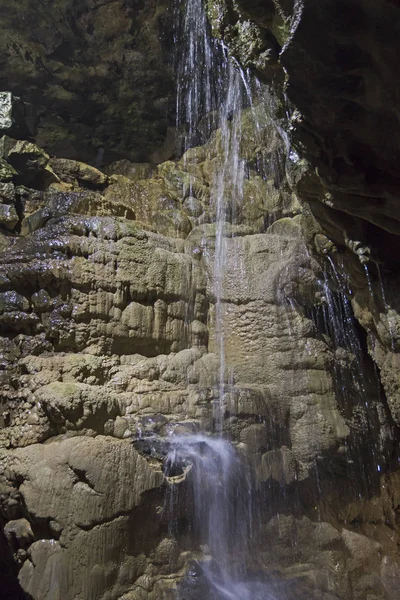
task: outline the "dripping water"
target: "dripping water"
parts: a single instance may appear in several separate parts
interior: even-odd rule
[[[270,586],[264,581],[255,581],[249,567],[255,516],[255,503],[252,472],[236,447],[224,437],[225,399],[233,383],[225,361],[226,323],[224,288],[228,252],[234,252],[231,238],[234,230],[231,226],[238,222],[238,209],[242,201],[247,166],[241,156],[241,110],[250,106],[254,117],[254,131],[258,132],[258,124],[254,109],[253,88],[247,73],[230,57],[224,45],[211,37],[202,0],[176,0],[181,22],[178,69],[177,128],[181,135],[179,152],[183,152],[186,167],[195,153],[187,156],[184,152],[208,141],[213,135],[220,159],[211,191],[211,201],[215,214],[215,238],[211,244],[207,238],[201,242],[212,262],[212,291],[215,309],[215,351],[219,360],[216,398],[213,409],[213,428],[209,431],[194,435],[171,435],[165,466],[165,473],[170,485],[171,514],[179,498],[179,486],[183,483],[189,491],[188,515],[189,529],[201,549],[197,559],[207,584],[207,593],[189,597],[204,600],[273,600]],[[330,267],[319,282],[321,295],[325,300],[315,320],[323,320],[322,329],[332,341],[336,384],[346,406],[352,406],[352,393],[365,402],[365,414],[369,411],[367,389],[359,368],[365,352],[361,346],[350,301],[347,279],[328,256]],[[287,46],[295,34],[301,18],[303,1],[296,0]],[[278,132],[285,143],[287,156],[295,162],[298,158],[291,149],[288,135],[282,130]],[[271,165],[261,161],[254,165],[258,175],[271,171]],[[295,300],[289,296],[284,300],[296,311]],[[366,264],[365,271],[371,295],[372,285]],[[380,469],[372,455],[371,464]],[[189,179],[189,193],[193,189]],[[177,526],[172,517],[171,524]]]
[[[363,265],[365,273],[368,286],[368,288],[371,300],[373,301],[374,299],[373,289],[372,282],[369,270],[368,265],[365,261],[363,264]]]
[[[374,438],[371,430],[375,427],[379,430],[378,422],[381,417],[385,419],[380,390],[376,373],[366,361],[367,349],[363,347],[351,304],[352,291],[349,284],[349,279],[341,263],[337,264],[327,255],[329,265],[319,283],[322,304],[314,315],[314,323],[317,330],[327,334],[331,341],[334,358],[333,365],[333,376],[338,404],[346,418],[353,421],[353,437],[345,441],[346,469],[348,473],[348,479],[360,498],[368,495],[372,479],[382,468],[381,460],[384,450],[379,441],[371,443]],[[372,281],[370,280],[369,292],[372,298]],[[364,422],[364,426],[357,425],[355,421]]]
[[[215,240],[202,240],[203,249],[209,242],[214,246],[206,250],[211,259],[211,290],[215,305],[215,351],[219,360],[216,398],[213,408],[213,431],[194,435],[170,434],[169,450],[165,463],[165,471],[170,487],[169,501],[172,527],[178,526],[174,520],[174,506],[179,500],[179,487],[183,482],[191,496],[189,515],[190,530],[203,552],[198,561],[207,584],[207,596],[200,596],[202,600],[274,600],[265,582],[255,580],[250,573],[250,547],[254,540],[255,503],[253,496],[252,473],[245,459],[230,441],[224,438],[225,397],[233,383],[228,372],[225,357],[225,320],[224,286],[228,250],[230,263],[235,262],[234,226],[239,222],[238,213],[242,202],[246,168],[241,152],[242,123],[241,112],[244,107],[250,108],[256,133],[259,128],[253,105],[252,88],[248,74],[231,58],[223,44],[212,39],[202,0],[178,0],[177,6],[181,21],[180,43],[178,64],[177,127],[181,135],[181,147],[186,167],[196,151],[196,145],[203,144],[213,136],[213,151],[217,153],[218,166],[214,172],[210,200],[215,216]],[[184,153],[190,148],[194,150],[188,157]],[[193,190],[189,181],[189,194]]]
[[[191,510],[190,521],[191,534],[197,541],[203,553],[199,558],[202,575],[207,584],[207,597],[211,600],[276,600],[266,583],[249,577],[248,566],[254,519],[251,475],[240,455],[230,442],[220,437],[211,437],[204,434],[189,435],[172,437],[169,451],[165,464],[165,471],[173,489],[177,481],[186,476],[190,481]],[[181,475],[177,475],[180,469]]]
[[[217,61],[220,49],[215,40],[210,36],[206,13],[203,7],[203,0],[176,0],[176,11],[178,28],[175,34],[175,43],[179,54],[176,59],[177,65],[176,123],[178,132],[184,129],[181,141],[181,150],[185,151],[197,145],[214,130],[217,125],[218,98],[220,97],[220,90],[223,85],[223,77],[216,78],[214,67]],[[207,123],[201,121],[207,118]]]
[[[387,315],[387,321],[388,329],[390,337],[390,345],[393,352],[396,350],[395,337],[395,331],[391,317],[391,308],[387,300],[384,282],[380,267],[377,264],[377,269],[379,280],[381,293],[381,297],[383,301],[385,314]]]
[[[225,99],[221,108],[221,151],[223,158],[221,167],[217,173],[214,185],[216,209],[216,234],[214,268],[214,289],[216,306],[215,313],[215,320],[216,342],[220,366],[218,381],[219,385],[218,402],[215,408],[214,414],[217,430],[222,431],[225,408],[224,404],[225,390],[225,315],[223,297],[223,292],[227,246],[226,227],[226,222],[235,223],[235,205],[241,204],[243,196],[244,162],[240,157],[239,147],[240,141],[240,116],[239,112],[242,105],[242,101],[240,73],[235,69],[232,63],[228,61],[228,84]],[[233,115],[231,123],[229,119],[230,115]],[[226,202],[229,195],[231,202]],[[230,189],[227,188],[228,181]]]

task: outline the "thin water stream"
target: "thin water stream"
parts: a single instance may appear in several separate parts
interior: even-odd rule
[[[183,434],[171,433],[164,470],[170,487],[168,512],[172,524],[179,497],[178,487],[185,481],[188,529],[199,550],[196,559],[201,577],[194,576],[192,593],[181,592],[180,599],[209,600],[287,600],[294,597],[284,591],[273,578],[267,581],[265,568],[257,565],[257,540],[260,533],[261,511],[255,473],[250,460],[237,441],[232,442],[226,433],[226,401],[235,385],[226,356],[229,343],[226,284],[234,276],[247,280],[234,237],[240,218],[249,166],[243,158],[243,108],[251,115],[254,136],[261,134],[263,124],[258,121],[257,102],[253,97],[253,92],[266,106],[270,100],[260,84],[253,81],[229,55],[224,45],[211,37],[202,0],[177,0],[177,12],[180,16],[181,27],[176,38],[180,40],[178,63],[177,120],[183,162],[189,173],[195,172],[196,151],[209,153],[207,159],[214,164],[214,178],[210,187],[210,214],[214,215],[214,235],[204,237],[201,244],[208,258],[209,290],[213,306],[213,351],[218,359],[218,369],[210,427],[199,433]],[[347,406],[354,404],[354,411],[365,416],[366,423],[373,418],[367,399],[369,383],[360,376],[356,365],[361,364],[363,352],[356,329],[345,277],[330,260],[330,265],[319,283],[321,296],[326,300],[316,318],[324,321],[320,330],[331,338],[335,367],[334,380],[335,394]],[[279,181],[279,164],[271,152],[268,165],[264,159],[251,167],[259,178]],[[364,481],[368,480],[367,467],[353,465],[355,454],[345,440],[343,448],[345,468],[352,471],[358,468]],[[282,288],[281,305],[288,305],[288,331],[292,330],[291,317],[297,314],[296,301]],[[272,123],[273,127],[290,157],[290,144],[286,134],[279,129],[279,123]],[[368,467],[379,471],[375,449],[369,449]],[[341,437],[341,415],[331,418]],[[348,397],[348,382],[352,390],[357,390],[357,400]],[[194,182],[189,178],[188,193],[194,191]],[[315,465],[317,481],[319,465]],[[367,279],[372,291],[368,270]],[[351,359],[355,366],[346,363]]]
[[[245,459],[233,444],[223,437],[226,391],[230,384],[225,357],[225,320],[224,287],[229,226],[236,223],[236,208],[242,203],[245,174],[245,164],[240,154],[241,136],[241,109],[252,104],[250,81],[247,76],[229,56],[224,46],[211,37],[202,0],[187,0],[176,5],[181,15],[181,32],[179,36],[183,45],[178,62],[177,125],[182,134],[183,151],[193,148],[218,129],[218,144],[221,161],[215,173],[211,194],[215,217],[215,239],[212,251],[212,292],[215,299],[214,323],[216,352],[219,362],[217,387],[219,391],[213,409],[213,430],[191,435],[171,435],[169,452],[165,462],[165,472],[172,488],[170,498],[175,499],[173,489],[183,478],[175,473],[182,473],[190,488],[192,533],[199,541],[202,549],[201,570],[207,582],[207,600],[274,600],[266,584],[252,580],[248,572],[249,551],[254,523],[254,510],[252,473]],[[173,501],[170,510],[174,510]]]

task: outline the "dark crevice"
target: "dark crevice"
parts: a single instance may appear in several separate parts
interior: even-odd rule
[[[15,562],[10,548],[3,532],[3,528],[0,523],[0,597],[6,600],[33,600],[33,598],[22,589],[18,580],[18,572],[19,568]]]

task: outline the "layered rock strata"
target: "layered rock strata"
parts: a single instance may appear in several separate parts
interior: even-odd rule
[[[280,597],[333,600],[394,600],[400,593],[398,435],[400,422],[398,367],[399,326],[396,181],[397,173],[395,47],[398,8],[394,2],[373,2],[208,1],[211,24],[240,60],[273,86],[277,101],[242,111],[240,155],[246,166],[241,205],[227,180],[224,189],[234,222],[225,226],[225,261],[222,280],[215,280],[217,238],[215,180],[225,156],[219,130],[208,143],[173,161],[174,143],[168,138],[170,74],[161,32],[171,30],[163,2],[59,3],[42,11],[28,2],[7,7],[0,34],[5,60],[1,70],[9,92],[0,96],[0,220],[1,444],[0,467],[1,561],[6,566],[3,587],[9,598],[158,600],[182,597],[201,600],[209,593],[201,578],[201,563],[211,558],[192,532],[186,472],[173,482],[163,474],[170,434],[214,430],[215,406],[224,406],[224,432],[251,467],[258,522],[246,568]],[[225,367],[221,383],[220,344],[217,302],[221,302],[225,335]],[[293,150],[283,170],[282,165],[282,128],[288,130]],[[254,166],[262,164],[279,166],[258,177]]]
[[[235,211],[236,221],[225,228],[227,257],[221,289],[226,341],[224,383],[220,387],[216,308],[215,254],[216,240],[214,180],[222,159],[218,130],[206,146],[192,149],[180,160],[155,166],[119,161],[109,166],[106,173],[76,160],[52,158],[33,142],[2,138],[2,205],[14,213],[14,220],[2,219],[0,312],[2,372],[1,516],[4,529],[4,551],[15,570],[9,569],[12,593],[39,599],[144,599],[177,598],[187,581],[186,575],[191,559],[206,560],[206,552],[190,534],[190,516],[184,503],[185,477],[180,478],[181,499],[174,508],[175,529],[168,528],[171,486],[162,470],[171,432],[213,431],[214,404],[224,402],[224,431],[251,466],[261,509],[250,571],[300,598],[388,598],[399,582],[396,515],[399,505],[397,474],[393,473],[395,400],[386,401],[363,348],[352,338],[336,336],[323,317],[331,304],[345,301],[338,283],[329,297],[320,259],[311,255],[303,237],[323,239],[319,227],[284,181],[264,180],[250,169],[261,150],[256,136],[262,134],[279,150],[277,131],[266,119],[256,134],[244,126],[242,153],[249,167],[244,183],[244,204]],[[249,112],[243,111],[243,123],[249,122]]]

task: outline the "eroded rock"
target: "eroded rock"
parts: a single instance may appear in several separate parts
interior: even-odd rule
[[[285,594],[297,589],[303,598],[349,598],[357,577],[361,580],[356,594],[372,593],[383,599],[379,572],[388,581],[396,578],[395,570],[376,559],[375,549],[392,556],[394,542],[385,538],[387,521],[395,528],[398,501],[395,482],[377,469],[388,470],[394,429],[383,398],[376,397],[377,381],[362,374],[372,367],[364,355],[333,332],[321,317],[322,308],[343,300],[336,288],[330,297],[321,283],[324,249],[331,247],[288,186],[247,173],[242,207],[238,206],[235,222],[225,228],[222,282],[215,277],[217,232],[212,184],[221,155],[219,131],[205,146],[193,149],[183,159],[140,171],[125,162],[117,174],[104,175],[100,170],[69,160],[51,160],[58,182],[35,179],[50,162],[47,154],[21,142],[17,148],[30,159],[17,165],[11,178],[31,179],[26,186],[7,184],[8,201],[19,203],[21,234],[4,235],[6,251],[1,258],[0,300],[2,409],[1,510],[12,546],[19,535],[21,547],[14,552],[22,587],[38,600],[48,598],[97,600],[98,596],[152,600],[173,594],[200,550],[200,539],[188,539],[185,528],[167,534],[165,502],[167,482],[162,471],[170,436],[214,429],[215,406],[222,407],[224,432],[251,466],[256,492],[263,499],[259,525],[264,529],[261,545],[251,549],[263,576],[286,580]],[[369,327],[375,324],[383,343],[388,344],[388,323],[356,294],[352,301]],[[369,473],[373,495],[367,509],[354,502],[361,494],[347,483]],[[261,154],[248,129],[241,152],[250,165]],[[222,301],[225,370],[221,371],[216,301]],[[188,519],[183,498],[189,470],[174,483],[183,489],[176,511],[178,521]],[[353,542],[361,539],[366,543],[371,579],[361,578],[363,545]],[[315,258],[308,249],[302,234],[318,242],[322,255]],[[280,145],[265,123],[264,138]],[[16,140],[5,140],[9,161]],[[346,396],[346,382],[353,380],[352,399]],[[302,497],[295,509],[287,503],[292,497]],[[373,444],[365,432],[370,425],[374,428]],[[355,380],[355,364],[364,378]],[[226,196],[235,199],[227,181]],[[268,549],[268,537],[278,544]],[[395,396],[389,403],[395,415]]]

